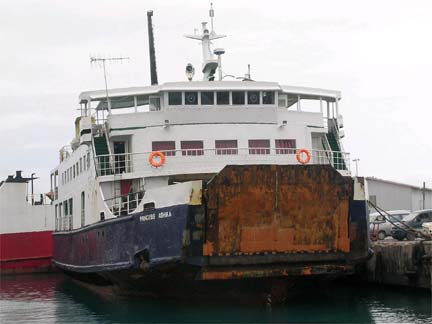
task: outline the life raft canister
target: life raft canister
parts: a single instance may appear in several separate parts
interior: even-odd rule
[[[310,162],[311,158],[311,154],[309,150],[302,148],[303,149],[298,149],[296,154],[296,158],[298,162],[302,164],[306,164]],[[303,152],[306,156],[304,159],[302,156]]]
[[[165,156],[161,151],[153,151],[149,156],[149,161],[150,165],[157,168],[157,167],[161,167],[165,162],[166,157]],[[159,159],[158,160],[155,158],[159,157]]]

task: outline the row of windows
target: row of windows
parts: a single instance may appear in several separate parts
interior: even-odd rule
[[[55,230],[58,231],[73,230],[73,200],[74,199],[70,198],[60,203],[55,205]],[[85,226],[85,192],[81,192],[81,226]]]
[[[72,180],[76,177],[78,177],[80,173],[89,169],[90,167],[90,153],[88,152],[87,154],[81,157],[80,158],[75,164],[68,169],[62,173],[62,185],[66,184]]]
[[[216,105],[245,105],[246,103],[249,105],[269,104],[273,105],[275,102],[275,92],[271,91],[200,91],[202,92],[194,91],[187,91],[183,92],[168,92],[168,105],[214,105],[216,101]]]
[[[238,140],[216,140],[215,143],[216,155],[231,155],[238,154]],[[204,155],[204,146],[203,141],[196,140],[198,141],[180,141],[181,152],[183,156],[190,155]],[[248,141],[249,154],[270,154],[270,139],[254,139]],[[276,139],[275,142],[276,154],[294,154],[296,146],[296,139]],[[161,151],[168,156],[176,156],[176,141],[157,141],[152,143],[152,151]]]

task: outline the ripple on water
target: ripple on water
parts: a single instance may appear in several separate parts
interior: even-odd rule
[[[52,275],[27,275],[1,278],[0,295],[0,323],[116,323],[169,322],[174,323],[205,322],[220,323],[249,322],[336,323],[427,323],[432,322],[431,295],[426,292],[418,293],[391,288],[361,287],[344,286],[340,284],[329,285],[326,289],[315,289],[307,290],[289,299],[286,304],[272,307],[240,306],[231,304],[223,305],[197,304],[183,301],[113,298],[108,299],[87,290],[59,274]]]

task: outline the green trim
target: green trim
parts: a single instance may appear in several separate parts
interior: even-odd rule
[[[139,126],[137,127],[133,127],[117,128],[110,128],[110,132],[112,131],[116,131],[131,130],[142,129],[150,127],[148,126]],[[154,125],[153,127],[155,127]]]

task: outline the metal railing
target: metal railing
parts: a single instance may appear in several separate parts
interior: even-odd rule
[[[138,205],[141,201],[144,195],[144,191],[139,191],[137,192],[131,193],[124,195],[119,196],[105,200],[106,205],[115,216],[127,215],[137,208]]]
[[[51,200],[44,194],[29,194],[26,196],[26,200],[29,204],[34,205],[49,205],[51,204]]]
[[[152,152],[101,155],[96,157],[96,171],[98,176],[117,175],[132,173],[138,173],[143,176],[148,175],[160,175],[198,173],[212,173],[220,171],[225,165],[232,164],[300,164],[296,158],[297,148],[260,148],[226,148],[178,150],[162,151],[165,155],[166,160],[162,167],[156,168],[149,163],[149,157]],[[323,150],[310,150],[311,158],[308,164],[328,164],[333,166],[336,170],[345,171],[348,175],[350,172],[350,162],[349,153]]]

